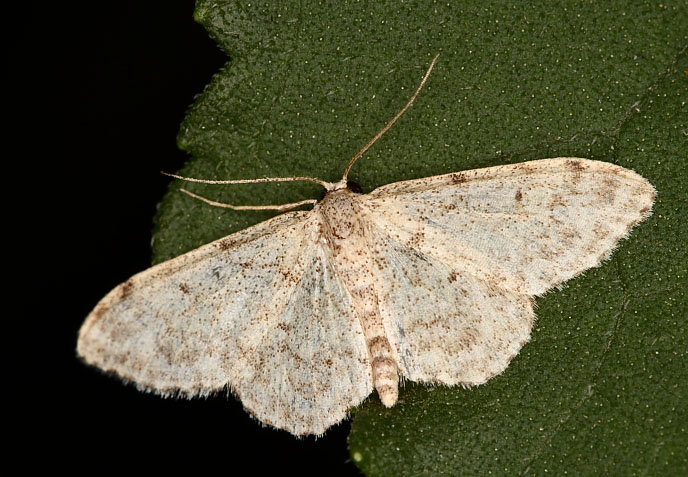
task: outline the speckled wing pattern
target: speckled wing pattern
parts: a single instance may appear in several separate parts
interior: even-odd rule
[[[228,386],[241,400],[246,409],[262,422],[288,431],[296,435],[321,434],[329,427],[345,418],[349,410],[368,396],[372,390],[371,367],[360,323],[353,313],[350,299],[317,237],[319,232],[317,217],[309,211],[287,213],[163,263],[136,275],[110,292],[91,313],[80,332],[78,352],[89,363],[136,383],[139,388],[163,394],[204,395]]]
[[[378,293],[382,318],[401,373],[412,381],[470,385],[482,383],[505,369],[510,361],[529,338],[534,316],[531,297],[541,294],[603,261],[632,227],[649,215],[656,192],[649,182],[634,172],[611,164],[575,158],[557,158],[481,169],[390,184],[358,197],[369,227],[368,242],[375,255]]]
[[[656,193],[650,183],[634,172],[611,164],[574,158],[557,158],[467,171],[386,185],[366,195],[351,192],[344,181],[328,185],[327,196],[310,211],[289,212],[144,271],[115,288],[93,310],[80,331],[78,351],[85,361],[136,383],[139,388],[165,395],[203,395],[228,387],[256,419],[296,435],[319,434],[341,420],[376,388],[385,406],[396,403],[398,374],[412,381],[469,385],[480,384],[503,371],[529,338],[534,318],[532,298],[601,263],[633,226],[648,216]]]

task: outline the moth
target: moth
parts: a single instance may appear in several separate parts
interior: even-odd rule
[[[529,339],[534,319],[533,299],[605,260],[628,231],[650,214],[656,191],[644,177],[617,165],[578,158],[555,158],[467,171],[388,184],[366,194],[356,193],[346,181],[352,165],[411,106],[435,65],[436,56],[414,94],[398,114],[351,159],[340,182],[331,183],[306,177],[219,181],[177,178],[213,184],[307,180],[324,186],[324,198],[274,206],[231,206],[186,193],[214,205],[242,209],[270,208],[284,211],[308,204],[312,210],[293,210],[145,270],[116,287],[100,301],[84,322],[78,337],[78,353],[85,362],[158,394],[192,397],[229,389],[259,422],[299,435],[322,434],[375,391],[384,405],[391,408],[397,401],[400,378],[416,382],[469,386],[481,384],[502,372]]]

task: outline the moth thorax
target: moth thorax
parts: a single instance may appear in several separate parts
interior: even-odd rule
[[[327,193],[324,199],[319,203],[320,211],[329,227],[331,233],[334,239],[346,239],[352,236],[360,235],[359,230],[360,226],[358,218],[359,212],[355,203],[355,194],[347,189],[341,189]]]

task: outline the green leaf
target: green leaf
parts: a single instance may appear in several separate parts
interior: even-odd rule
[[[197,1],[196,18],[232,59],[192,106],[180,129],[179,145],[194,157],[180,173],[192,177],[228,179],[302,175],[338,181],[349,158],[404,105],[435,54],[441,55],[427,85],[411,109],[355,166],[350,176],[367,191],[386,183],[473,168],[547,157],[576,156],[611,162],[633,169],[651,181],[659,192],[653,215],[622,243],[610,261],[537,300],[537,319],[531,340],[504,373],[479,388],[467,389],[405,384],[396,407],[385,409],[374,395],[356,410],[349,443],[352,458],[367,475],[468,474],[655,474],[688,473],[687,280],[688,86],[688,16],[684,0],[655,3],[621,1],[481,2],[286,2]],[[237,212],[208,206],[179,193],[175,182],[162,202],[156,222],[154,260],[160,262],[275,215],[268,212]],[[312,184],[262,184],[226,186],[191,184],[186,188],[217,200],[241,205],[276,204],[319,197],[320,189]]]

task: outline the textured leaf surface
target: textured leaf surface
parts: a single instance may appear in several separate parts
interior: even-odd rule
[[[384,409],[374,395],[356,411],[349,442],[352,458],[367,475],[467,474],[478,473],[660,474],[688,470],[687,338],[688,289],[687,175],[688,99],[688,15],[684,2],[518,2],[292,2],[288,3],[217,1],[198,1],[196,16],[231,58],[190,109],[179,134],[179,145],[194,157],[180,173],[203,178],[249,178],[306,174],[329,181],[338,180],[348,159],[405,103],[435,53],[442,55],[424,91],[404,117],[355,166],[350,176],[367,191],[389,182],[545,157],[576,156],[612,162],[634,170],[653,182],[659,193],[653,216],[623,242],[610,261],[539,300],[533,338],[502,376],[471,390],[406,384],[394,409]],[[161,204],[155,233],[154,258],[157,263],[272,216],[269,212],[236,212],[210,207],[177,192],[177,182]],[[229,187],[190,185],[186,188],[217,200],[238,204],[280,203],[319,197],[319,187],[308,184],[262,184]]]

